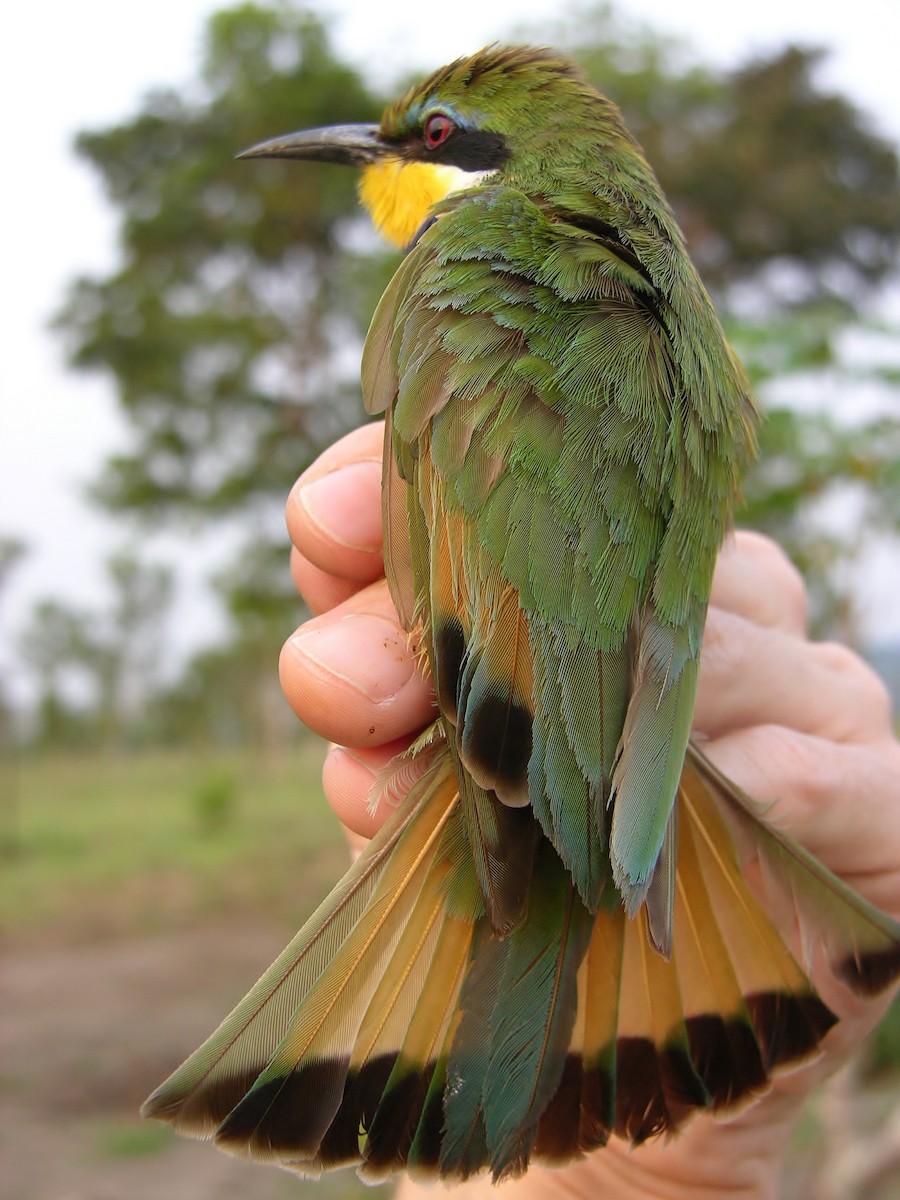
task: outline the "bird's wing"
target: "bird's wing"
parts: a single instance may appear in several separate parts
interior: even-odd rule
[[[505,187],[484,189],[450,205],[410,252],[382,300],[369,331],[363,362],[363,390],[369,412],[389,412],[385,514],[387,572],[402,616],[424,626],[440,707],[450,726],[477,810],[530,804],[590,908],[596,909],[609,882],[609,860],[632,912],[648,892],[674,802],[693,709],[699,647],[712,568],[732,482],[715,469],[723,434],[694,417],[675,317],[635,255],[602,222],[579,220]]]

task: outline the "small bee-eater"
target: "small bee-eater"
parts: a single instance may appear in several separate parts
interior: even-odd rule
[[[791,920],[847,987],[871,995],[900,974],[900,929],[769,824],[689,739],[711,577],[744,466],[753,453],[756,415],[746,384],[654,175],[614,105],[586,84],[572,64],[546,49],[493,47],[441,69],[386,110],[379,126],[339,126],[287,135],[245,153],[351,164],[361,168],[361,198],[380,230],[409,250],[379,304],[364,347],[362,385],[367,412],[387,414],[384,503],[386,573],[401,621],[426,651],[438,701],[435,723],[393,771],[408,792],[399,808],[287,949],[207,1042],[146,1101],[145,1112],[248,1158],[281,1164],[304,1175],[351,1163],[369,1180],[402,1170],[454,1180],[488,1168],[496,1180],[523,1172],[532,1160],[560,1165],[619,1136],[633,1142],[676,1129],[697,1110],[722,1111],[764,1090],[774,1070],[812,1056],[835,1019],[741,870],[735,830],[792,902]]]

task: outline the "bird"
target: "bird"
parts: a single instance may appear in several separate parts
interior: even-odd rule
[[[380,123],[311,129],[262,142],[241,156],[341,163],[360,169],[359,197],[383,235],[407,251],[375,311],[362,354],[364,407],[386,421],[383,497],[386,575],[400,619],[433,674],[437,710],[426,732],[386,769],[379,788],[404,798],[338,886],[220,1028],[146,1101],[143,1112],[234,1153],[310,1176],[351,1164],[370,1182],[401,1172],[453,1182],[487,1171],[498,1181],[519,1176],[534,1162],[563,1165],[620,1137],[634,1144],[676,1131],[697,1112],[726,1112],[762,1093],[777,1070],[814,1056],[836,1018],[810,981],[809,946],[853,992],[874,995],[900,975],[900,929],[768,820],[760,805],[720,773],[691,736],[700,649],[714,566],[756,444],[759,412],[657,179],[615,105],[586,82],[574,64],[550,48],[493,45],[436,71],[385,110]],[[765,887],[786,901],[787,930],[771,917]],[[762,893],[743,869],[748,852],[761,863]]]

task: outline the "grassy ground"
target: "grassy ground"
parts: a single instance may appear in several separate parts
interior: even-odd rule
[[[311,907],[347,860],[341,838],[318,785],[321,745],[313,742],[265,761],[246,754],[199,756],[161,752],[103,759],[73,757],[20,759],[2,811],[4,864],[0,889],[0,904],[10,933],[63,933],[69,938],[121,932],[148,932],[240,910],[288,918]]]
[[[121,759],[27,758],[5,773],[0,790],[0,908],[4,915],[4,958],[0,1013],[5,1045],[0,1063],[0,1138],[5,1200],[311,1200],[355,1200],[373,1195],[345,1171],[315,1184],[232,1160],[203,1144],[187,1143],[136,1116],[141,1100],[217,1023],[262,971],[347,866],[347,851],[319,788],[320,744],[311,742],[277,758],[149,753]],[[797,1134],[784,1200],[900,1200],[900,1119],[897,1101],[900,1053],[900,1009],[878,1044],[882,1071],[874,1084],[849,1073],[812,1105]]]
[[[318,787],[322,744],[312,743],[267,761],[241,754],[208,758],[158,752],[104,760],[73,757],[20,759],[13,776],[7,766],[0,804],[0,908],[4,915],[4,982],[0,1005],[5,1047],[0,1065],[0,1144],[6,1200],[224,1200],[251,1197],[255,1200],[349,1200],[373,1193],[345,1171],[319,1185],[231,1160],[206,1145],[184,1142],[162,1126],[139,1120],[141,1099],[211,1030],[254,981],[347,866],[347,847]]]

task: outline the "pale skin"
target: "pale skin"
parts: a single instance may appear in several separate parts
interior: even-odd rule
[[[705,636],[695,730],[715,764],[752,796],[771,804],[771,818],[883,910],[900,919],[900,745],[893,734],[889,699],[881,681],[859,658],[841,645],[813,643],[807,639],[805,591],[799,575],[775,544],[758,534],[741,532],[730,537],[718,560]],[[432,693],[395,614],[383,577],[380,500],[382,426],[375,424],[358,429],[329,449],[300,477],[286,504],[293,577],[314,615],[285,645],[280,664],[283,692],[302,721],[333,743],[322,774],[327,799],[357,845],[371,835],[388,814],[368,809],[373,773],[434,717]],[[843,1020],[828,1036],[824,1055],[811,1064],[778,1078],[768,1094],[728,1122],[698,1116],[677,1138],[630,1149],[619,1141],[564,1170],[531,1169],[524,1178],[500,1186],[508,1200],[594,1200],[678,1200],[702,1196],[770,1200],[777,1196],[783,1156],[793,1123],[809,1091],[846,1061],[883,1014],[886,998],[863,1002],[817,974],[822,995]],[[486,1200],[499,1194],[487,1179],[475,1179],[453,1190],[459,1200]],[[396,1195],[405,1200],[435,1192],[404,1178]]]

